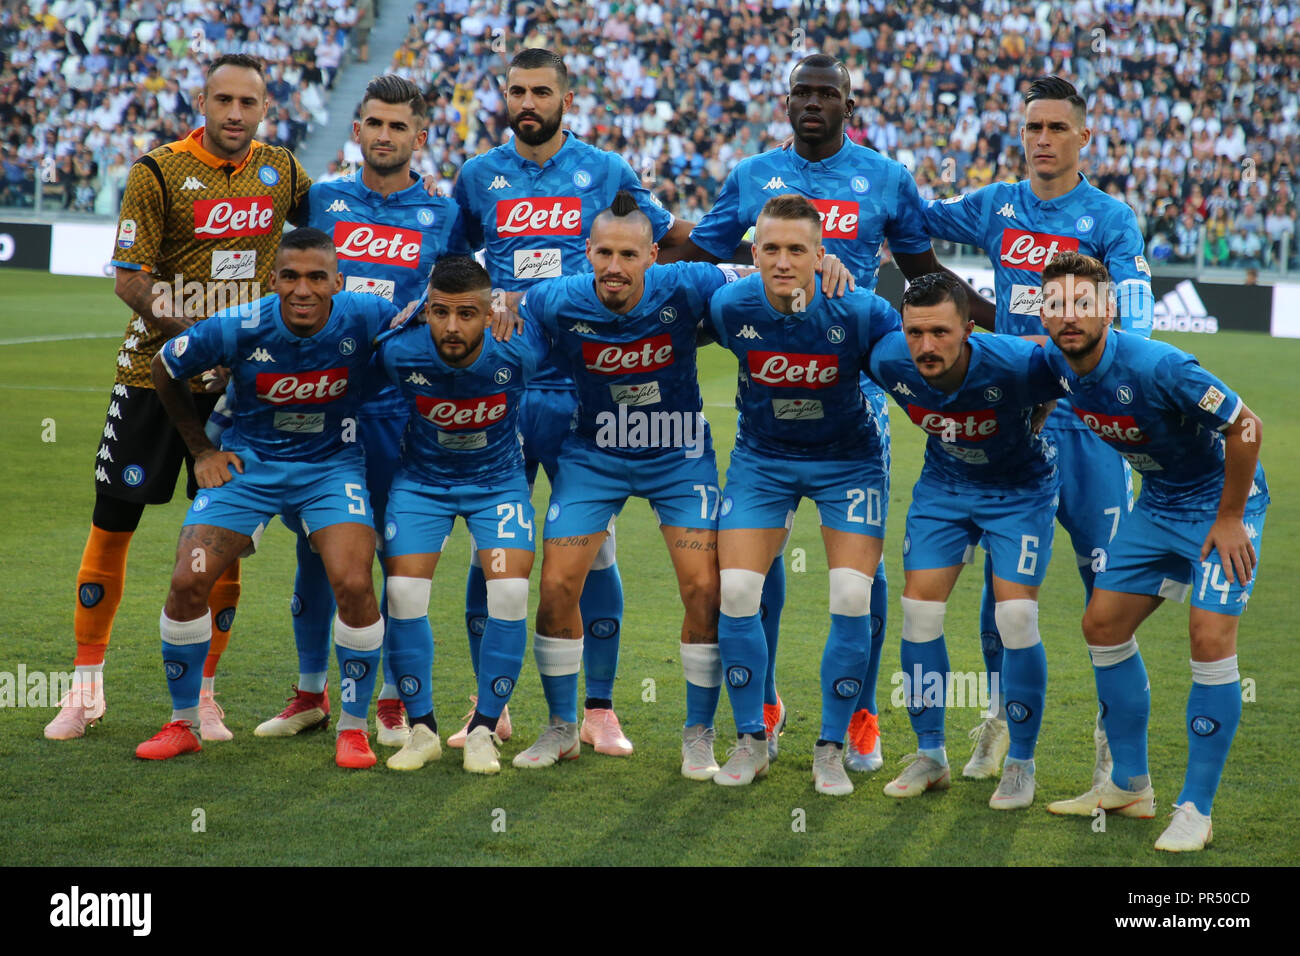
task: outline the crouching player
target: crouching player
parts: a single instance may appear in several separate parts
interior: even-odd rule
[[[542,281],[529,289],[518,310],[526,328],[540,324],[554,340],[558,362],[571,374],[579,395],[573,430],[562,444],[547,515],[534,648],[551,720],[535,744],[514,758],[515,766],[536,768],[579,757],[577,674],[583,651],[583,624],[579,601],[587,574],[628,497],[644,497],[654,510],[676,574],[684,612],[679,648],[687,685],[681,773],[690,779],[709,780],[718,768],[713,758],[714,716],[722,682],[717,642],[718,587],[716,525],[719,497],[716,462],[699,391],[696,362],[697,335],[711,296],[735,274],[707,264],[687,263],[654,267],[657,252],[650,221],[629,191],[621,191],[593,221],[586,251],[594,273]]]
[[[390,769],[415,770],[441,755],[430,682],[434,653],[433,635],[427,614],[434,571],[457,514],[467,522],[486,577],[488,614],[477,667],[478,693],[464,745],[464,768],[474,773],[498,773],[500,740],[493,731],[517,681],[525,649],[528,582],[534,555],[533,513],[517,429],[519,401],[524,387],[549,352],[549,340],[536,324],[526,325],[523,334],[503,343],[483,334],[493,306],[490,275],[470,257],[440,259],[431,274],[425,324],[410,323],[380,338],[379,357],[388,379],[399,389],[410,410],[400,465],[391,487],[384,526],[388,613],[387,642],[396,685],[413,727],[405,746],[386,761]]]
[[[750,276],[719,291],[711,302],[710,332],[739,358],[737,405],[741,418],[719,515],[720,598],[719,647],[739,739],[726,764],[712,778],[722,786],[742,786],[767,773],[770,759],[763,710],[768,648],[760,615],[764,578],[783,545],[801,497],[817,502],[830,571],[830,629],[821,665],[822,721],[813,759],[813,783],[818,793],[847,795],[853,788],[843,765],[843,743],[868,667],[871,633],[869,611],[874,572],[880,563],[887,507],[879,432],[857,383],[876,339],[899,326],[898,314],[875,294],[856,291],[828,299],[815,271],[824,254],[818,209],[802,195],[782,195],[767,201],[758,217],[753,256],[761,275]]]
[[[964,286],[947,274],[933,273],[911,282],[903,296],[902,331],[885,337],[872,353],[871,375],[928,436],[922,473],[915,485],[903,545],[905,575],[901,657],[908,711],[919,744],[906,769],[883,789],[886,795],[905,798],[950,786],[950,774],[944,744],[944,721],[949,661],[943,633],[946,604],[963,566],[983,535],[990,549],[997,620],[1006,650],[1002,677],[1011,741],[1000,784],[990,800],[992,809],[1010,810],[1030,806],[1034,795],[1034,753],[1046,695],[1047,666],[1038,628],[1038,591],[1049,565],[1059,480],[1051,448],[1030,426],[1033,407],[1063,394],[1040,346],[1013,336],[974,335]]]
[[[1046,348],[1048,363],[1064,379],[1073,413],[1144,476],[1135,510],[1109,546],[1082,624],[1093,663],[1100,707],[1113,758],[1112,774],[1079,798],[1051,803],[1053,813],[1091,815],[1097,808],[1143,819],[1154,816],[1154,796],[1146,757],[1151,691],[1134,635],[1136,629],[1168,596],[1182,601],[1191,590],[1190,631],[1192,684],[1187,705],[1188,765],[1172,821],[1154,845],[1159,851],[1196,851],[1212,841],[1211,806],[1242,711],[1236,644],[1239,619],[1252,590],[1269,494],[1259,458],[1262,423],[1232,390],[1181,349],[1110,329],[1116,311],[1115,295],[1106,266],[1091,257],[1065,252],[1044,268],[1042,319],[1053,341]]]
[[[370,575],[375,543],[361,447],[355,440],[355,418],[375,338],[398,312],[379,296],[343,292],[332,238],[317,229],[301,228],[284,236],[275,260],[274,293],[247,307],[219,313],[169,341],[153,360],[152,376],[159,396],[195,460],[200,493],[189,508],[178,543],[176,562],[160,623],[164,665],[173,704],[172,720],[135,751],[138,758],[165,759],[202,749],[191,727],[198,719],[200,684],[210,633],[208,598],[215,581],[246,549],[255,548],[268,521],[278,513],[299,515],[323,561],[338,605],[334,634],[342,677],[344,716],[339,719],[335,761],[342,767],[365,768],[376,763],[367,738],[367,708],[372,695],[384,631]],[[186,380],[219,365],[230,369],[236,397],[233,421],[218,450],[208,441]]]

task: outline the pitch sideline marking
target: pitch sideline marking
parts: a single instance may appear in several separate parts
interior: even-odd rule
[[[63,335],[35,336],[5,339],[0,339],[0,346],[19,345],[78,340],[113,338],[121,338],[123,334],[119,331],[114,332],[94,332]]]

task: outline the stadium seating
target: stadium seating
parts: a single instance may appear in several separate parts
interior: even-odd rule
[[[416,2],[391,68],[429,90],[432,132],[418,165],[450,186],[463,160],[508,138],[501,81],[509,56],[521,46],[551,45],[565,52],[576,96],[568,124],[579,136],[623,154],[678,216],[699,219],[731,167],[744,156],[778,145],[790,134],[782,106],[789,66],[810,51],[830,52],[849,63],[858,99],[848,135],[906,162],[927,198],[1025,175],[1016,127],[1019,89],[1034,75],[1057,72],[1076,82],[1088,97],[1095,137],[1084,157],[1091,180],[1134,207],[1154,262],[1269,268],[1300,267],[1292,173],[1300,154],[1300,69],[1293,54],[1300,31],[1300,9],[1281,0],[1251,2],[1160,0],[1050,4],[1021,0],[898,4],[877,0],[760,0],[668,0],[595,4],[568,0]],[[314,6],[275,0],[272,18],[256,3],[225,7],[207,0],[58,0],[36,1],[26,22],[7,7],[0,15],[0,120],[4,130],[0,204],[28,201],[37,180],[63,203],[112,213],[116,197],[84,188],[97,179],[119,190],[130,158],[188,126],[203,59],[213,51],[246,51],[267,58],[275,101],[260,138],[293,146],[325,114],[325,98],[353,10],[352,0]],[[355,150],[340,157],[335,176],[360,159]]]
[[[0,14],[0,205],[32,205],[38,187],[47,206],[115,216],[130,163],[139,155],[160,144],[180,138],[196,123],[196,97],[202,87],[204,65],[214,56],[230,52],[255,54],[266,63],[272,104],[257,139],[294,148],[314,124],[327,122],[326,100],[333,72],[346,54],[348,27],[358,19],[354,0],[332,0],[314,6],[291,0],[222,4],[207,0],[34,0],[25,7],[6,4]]]

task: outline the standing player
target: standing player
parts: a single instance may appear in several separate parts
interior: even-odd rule
[[[360,769],[376,763],[367,738],[367,712],[379,663],[384,628],[370,579],[375,540],[365,484],[363,453],[350,435],[376,337],[398,312],[377,297],[343,292],[332,239],[321,231],[303,227],[284,236],[275,260],[275,293],[259,300],[251,309],[228,310],[168,341],[152,361],[152,376],[160,398],[196,462],[196,476],[204,491],[196,496],[183,525],[169,593],[160,620],[164,666],[173,703],[172,718],[157,735],[137,747],[137,757],[161,760],[202,749],[191,728],[198,713],[200,665],[207,653],[211,620],[207,598],[216,579],[247,549],[256,547],[268,521],[277,514],[295,514],[323,558],[339,607],[333,628],[343,682],[343,709],[336,746],[336,764]],[[230,368],[236,396],[233,422],[219,451],[209,442],[185,379],[212,366]]]
[[[477,699],[464,745],[464,768],[473,773],[498,773],[500,717],[517,682],[525,649],[528,578],[533,562],[533,513],[517,431],[518,408],[524,385],[545,359],[550,343],[536,324],[526,325],[523,334],[504,344],[483,333],[492,310],[490,277],[470,258],[441,259],[431,277],[425,324],[411,324],[380,340],[380,357],[385,373],[411,407],[400,467],[393,482],[384,528],[389,611],[385,644],[396,684],[414,725],[407,743],[386,762],[391,769],[414,770],[441,756],[430,681],[435,647],[428,612],[432,576],[457,514],[469,525],[487,578],[488,614],[480,650]]]
[[[1042,269],[1058,251],[1079,251],[1104,260],[1118,284],[1119,313],[1126,331],[1150,337],[1153,303],[1142,236],[1131,208],[1092,186],[1080,172],[1080,153],[1091,141],[1084,101],[1070,83],[1055,76],[1034,79],[1025,95],[1025,117],[1020,133],[1030,179],[1017,183],[996,183],[969,194],[926,204],[925,227],[931,235],[984,248],[995,273],[996,331],[1016,335],[1043,334],[1039,315]],[[1061,481],[1058,517],[1070,535],[1087,598],[1091,593],[1098,560],[1131,508],[1131,477],[1123,460],[1110,452],[1063,406],[1049,416],[1044,433],[1056,448]],[[977,730],[974,752],[962,774],[981,779],[995,774],[1010,742],[1002,702]],[[995,618],[990,559],[986,558],[981,615],[981,641],[991,688],[994,675],[1000,672],[1003,646]],[[1097,753],[1096,780],[1104,778],[1110,760],[1099,714],[1094,735]]]
[[[577,715],[577,667],[583,651],[584,631],[579,603],[585,577],[615,519],[630,495],[645,498],[653,508],[674,566],[685,611],[680,648],[687,687],[681,773],[691,779],[709,780],[718,769],[713,757],[714,719],[721,681],[718,635],[717,517],[719,498],[716,462],[699,392],[696,361],[697,331],[713,294],[735,275],[710,265],[687,263],[657,268],[651,223],[629,191],[619,191],[610,208],[596,216],[587,245],[593,275],[577,275],[540,283],[528,291],[519,308],[525,326],[540,325],[555,343],[556,356],[571,373],[579,394],[574,428],[560,451],[547,516],[534,648],[551,720],[535,744],[514,758],[515,767],[545,767],[580,755]]]
[[[462,211],[471,248],[484,248],[487,269],[498,289],[521,292],[537,279],[590,271],[584,241],[595,215],[609,206],[618,190],[629,190],[651,222],[654,241],[665,247],[683,242],[693,224],[679,221],[658,205],[622,157],[587,145],[561,126],[573,98],[564,61],[545,49],[527,49],[513,57],[507,75],[506,107],[514,139],[466,162],[456,182],[455,197]],[[588,574],[582,600],[587,695],[581,737],[602,753],[625,756],[633,751],[611,706],[623,609],[621,582],[615,562],[614,536],[611,532]],[[567,433],[577,401],[572,381],[553,368],[534,378],[525,394],[521,416],[525,461],[530,484],[540,464],[553,481],[559,448]],[[477,670],[478,648],[486,612],[484,573],[471,554],[466,613],[471,653]],[[450,747],[461,746],[460,733],[447,740]]]
[[[734,260],[741,240],[771,197],[793,191],[809,197],[822,217],[822,240],[827,251],[841,258],[863,291],[875,290],[882,241],[888,238],[894,259],[908,278],[944,270],[935,257],[922,217],[922,203],[912,177],[902,165],[846,138],[843,125],[854,107],[849,71],[840,61],[821,53],[802,58],[790,75],[786,109],[793,131],[793,148],[776,149],[742,160],[726,179],[713,208],[692,231],[683,247],[667,254],[664,261],[680,258],[717,262]],[[852,770],[872,771],[881,767],[875,691],[887,617],[888,589],[883,562],[876,570],[872,589],[870,661],[851,723],[846,764]],[[785,590],[784,565],[780,551],[764,579],[762,618],[769,654],[763,690],[769,755],[775,759],[786,710],[775,688],[775,661]],[[887,397],[865,375],[861,381],[878,436],[879,455],[886,482],[889,474],[889,425]],[[992,307],[969,289],[974,309],[985,308],[991,322]]]
[[[973,335],[963,285],[944,273],[913,280],[903,295],[903,330],[878,342],[871,359],[871,376],[890,392],[911,420],[928,434],[924,466],[914,488],[903,546],[905,576],[901,657],[909,714],[918,738],[918,753],[899,777],[883,788],[886,795],[905,798],[948,787],[951,778],[944,746],[944,709],[949,661],[943,633],[946,604],[969,553],[982,536],[990,543],[998,622],[1006,640],[1005,692],[1012,746],[990,808],[1008,810],[1029,807],[1035,794],[1034,753],[1046,698],[1047,662],[1038,627],[1038,592],[1050,561],[1058,478],[1050,446],[1032,429],[1032,409],[1063,394],[1038,345],[1013,336]]]
[[[831,300],[823,294],[815,269],[824,254],[820,213],[807,197],[789,194],[771,198],[759,213],[753,255],[760,272],[717,292],[711,303],[710,327],[717,340],[739,357],[737,405],[741,418],[718,519],[721,598],[718,640],[739,738],[729,760],[712,778],[721,785],[743,785],[766,773],[770,762],[759,675],[766,671],[768,649],[760,616],[763,579],[784,542],[800,498],[809,496],[818,506],[829,567],[831,624],[821,666],[822,721],[812,763],[816,792],[845,795],[854,789],[843,767],[843,741],[862,689],[872,642],[868,617],[874,572],[880,563],[888,500],[877,429],[858,381],[876,339],[898,326],[898,315],[881,297],[859,290]]]
[[[1099,438],[1123,455],[1143,476],[1141,494],[1132,514],[1106,549],[1095,587],[1082,621],[1114,763],[1110,774],[1081,797],[1050,804],[1053,813],[1091,815],[1098,809],[1146,819],[1155,814],[1147,757],[1150,686],[1134,633],[1165,598],[1192,599],[1189,621],[1192,685],[1186,709],[1188,764],[1172,821],[1154,845],[1159,851],[1196,851],[1212,841],[1211,808],[1242,711],[1236,648],[1239,619],[1252,592],[1269,495],[1259,456],[1263,424],[1236,394],[1185,351],[1110,329],[1116,306],[1108,269],[1094,258],[1068,253],[1057,256],[1044,271],[1043,321],[1053,341],[1046,348],[1049,365],[1063,377],[1072,413]]]
[[[283,228],[312,184],[290,151],[256,142],[253,137],[268,107],[262,64],[251,56],[232,54],[220,56],[210,64],[198,103],[206,124],[182,140],[152,150],[131,167],[122,203],[114,259],[117,294],[134,312],[117,358],[117,373],[95,466],[96,496],[92,525],[77,578],[75,681],[57,716],[44,729],[50,739],[78,738],[105,713],[103,662],[123,590],[129,543],[146,505],[170,501],[182,461],[187,466],[187,495],[195,495],[194,464],[156,395],[150,373],[150,362],[164,342],[226,305],[257,300],[271,284],[275,250]],[[213,584],[211,652],[203,667],[200,729],[205,740],[228,740],[232,736],[211,693],[216,663],[227,643],[240,590],[238,562]],[[205,417],[217,400],[196,379],[192,386],[199,411]]]
[[[395,75],[374,78],[365,90],[353,132],[361,147],[364,163],[358,172],[341,179],[311,186],[305,206],[305,224],[322,230],[334,238],[345,290],[375,294],[400,307],[422,298],[434,262],[448,254],[468,255],[458,205],[449,199],[430,195],[410,166],[411,156],[427,139],[427,108],[419,87]],[[294,695],[281,713],[256,727],[257,736],[288,736],[328,720],[329,704],[325,686],[334,603],[322,560],[301,532],[298,537],[298,568],[291,607],[300,671]],[[366,453],[367,482],[377,529],[381,530],[388,489],[397,466],[401,436],[408,416],[405,403],[395,387],[388,387],[362,407],[358,422],[359,436]],[[387,656],[377,710],[377,738],[380,745],[400,748],[406,741],[408,726]]]

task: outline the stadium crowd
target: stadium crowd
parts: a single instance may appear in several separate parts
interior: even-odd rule
[[[879,0],[761,0],[673,0],[594,4],[561,0],[416,2],[392,69],[428,89],[433,125],[420,165],[450,185],[463,161],[509,136],[500,84],[510,55],[522,45],[562,49],[576,82],[569,125],[580,137],[625,156],[675,214],[696,221],[706,212],[727,173],[742,157],[779,145],[790,133],[781,105],[786,75],[799,56],[820,49],[849,63],[858,97],[848,135],[906,163],[927,199],[1025,175],[1020,145],[1009,123],[1026,77],[1053,72],[1074,79],[1089,98],[1095,139],[1084,156],[1091,180],[1134,207],[1154,261],[1257,268],[1300,266],[1292,176],[1300,150],[1300,14],[1287,2],[1245,0],[1046,3],[1020,0],[894,4]],[[283,0],[222,6],[207,0],[40,0],[0,12],[0,126],[4,131],[2,204],[28,203],[38,180],[66,206],[113,213],[131,159],[190,127],[202,60],[216,52],[248,52],[267,60],[273,104],[259,138],[294,147],[314,124],[327,122],[326,94],[368,0],[330,0],[318,6]],[[361,159],[350,143],[323,178],[343,175]]]
[[[32,205],[39,185],[46,201],[66,209],[116,215],[131,161],[160,144],[180,139],[202,119],[196,105],[206,63],[221,53],[249,53],[266,62],[271,106],[257,139],[294,148],[314,125],[328,122],[327,93],[354,36],[362,50],[373,15],[372,0],[328,0],[314,5],[288,0],[245,0],[227,5],[204,0],[36,0],[0,8],[0,160],[3,164],[0,205]]]

